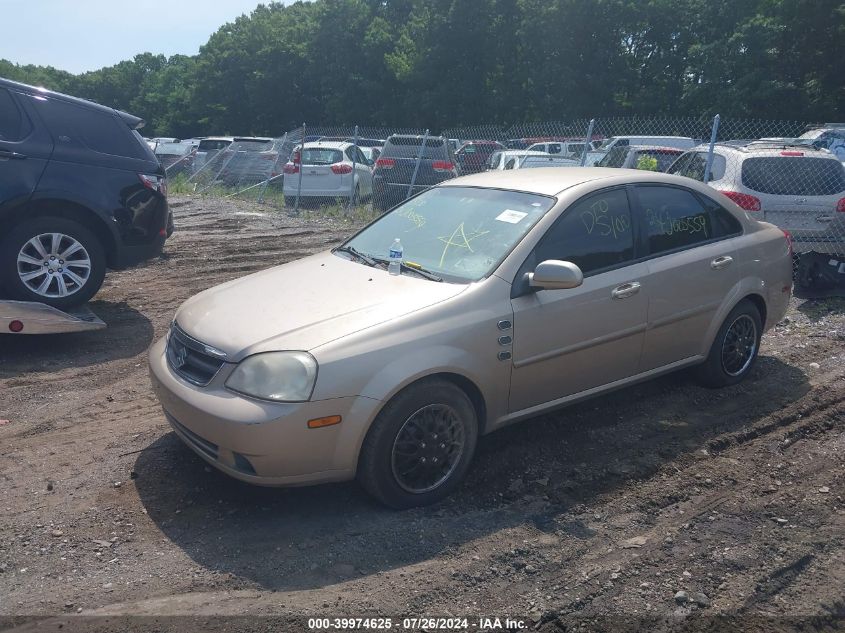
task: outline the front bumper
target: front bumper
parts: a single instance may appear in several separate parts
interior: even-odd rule
[[[166,340],[162,339],[151,348],[149,362],[152,386],[172,427],[185,444],[211,465],[237,479],[265,486],[294,486],[353,479],[355,475],[360,447],[369,426],[381,406],[381,401],[359,396],[298,403],[271,403],[244,397],[229,391],[223,386],[229,371],[222,371],[205,387],[197,387],[176,376],[168,366],[165,355]],[[307,420],[339,414],[344,421],[337,425],[314,429],[307,428]]]

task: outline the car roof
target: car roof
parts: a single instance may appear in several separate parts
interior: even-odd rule
[[[655,145],[629,145],[628,148],[635,151],[645,150],[664,151],[681,154],[688,150],[680,148]]]
[[[308,142],[303,145],[304,149],[322,148],[343,150],[354,144],[342,141],[318,141]]]
[[[45,96],[113,115],[116,114],[132,129],[141,129],[146,122],[141,118],[123,111],[99,104],[95,102],[65,94],[53,91],[47,89],[10,80],[0,77],[0,87],[4,87],[10,89],[40,96]]]
[[[201,139],[203,141],[222,141],[233,142],[235,137],[215,136],[209,136]]]
[[[554,196],[565,190],[577,185],[607,179],[614,179],[619,182],[662,182],[690,187],[690,179],[658,172],[614,168],[582,167],[571,167],[554,167],[519,170],[491,171],[455,178],[442,183],[437,186],[463,186],[511,190],[550,196]]]
[[[782,156],[784,151],[800,152],[806,157],[830,158],[838,161],[836,156],[826,149],[817,149],[810,145],[767,142],[756,141],[745,145],[735,145],[724,143],[716,143],[713,149],[726,153],[732,153],[741,156],[758,155],[777,157]],[[702,144],[685,151],[689,152],[707,152],[710,146],[706,144]]]

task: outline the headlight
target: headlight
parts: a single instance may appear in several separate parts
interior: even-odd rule
[[[317,372],[317,364],[314,358],[306,352],[271,352],[255,354],[241,361],[225,383],[227,388],[252,397],[279,402],[303,402],[310,398],[315,384]]]

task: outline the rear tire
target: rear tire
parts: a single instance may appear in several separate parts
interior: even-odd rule
[[[725,319],[714,340],[706,361],[697,368],[697,378],[705,387],[718,388],[740,383],[750,373],[758,354],[762,332],[762,320],[757,307],[747,298],[737,304]]]
[[[401,509],[432,504],[446,497],[458,486],[468,470],[477,443],[478,433],[478,421],[474,407],[465,392],[451,382],[439,379],[427,379],[405,389],[388,402],[374,421],[364,441],[359,459],[358,480],[369,493],[384,504],[393,508]]]
[[[58,217],[37,217],[22,222],[13,228],[0,244],[0,279],[7,290],[13,297],[21,300],[45,303],[59,309],[65,309],[85,303],[95,295],[102,285],[106,270],[105,252],[102,244],[90,230],[76,221]]]

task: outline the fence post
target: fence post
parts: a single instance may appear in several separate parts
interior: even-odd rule
[[[298,185],[294,211],[294,215],[298,215],[300,201],[303,167],[303,160],[304,146],[306,135],[306,125],[303,121],[302,128],[302,136],[300,144],[300,155],[299,170]]]
[[[429,129],[426,129],[423,138],[418,156],[416,161],[414,170],[410,184],[407,192],[406,199],[411,197],[413,189],[416,179],[421,161],[428,138],[429,134]]]
[[[355,192],[356,185],[355,181],[356,171],[356,165],[357,151],[352,151],[352,170],[351,187],[349,199],[348,210],[352,210],[353,204],[359,203],[356,199]],[[356,125],[354,129],[354,136],[353,145],[356,150],[357,146],[359,134],[359,127]]]
[[[274,177],[271,169],[270,175],[264,182],[262,187],[259,192],[257,203],[262,204],[265,192],[270,181],[275,179],[278,175]],[[281,158],[284,148],[287,136],[287,132],[286,131],[280,144],[278,155],[275,165],[278,165]]]
[[[710,141],[703,181],[706,185],[709,181],[714,157],[714,147],[718,133],[720,122],[720,115],[716,114],[713,121]]]
[[[585,138],[584,150],[582,155],[581,160],[580,166],[585,166],[587,157],[588,149],[591,147],[592,135],[595,122],[595,119],[591,119],[588,125],[587,134]]]

